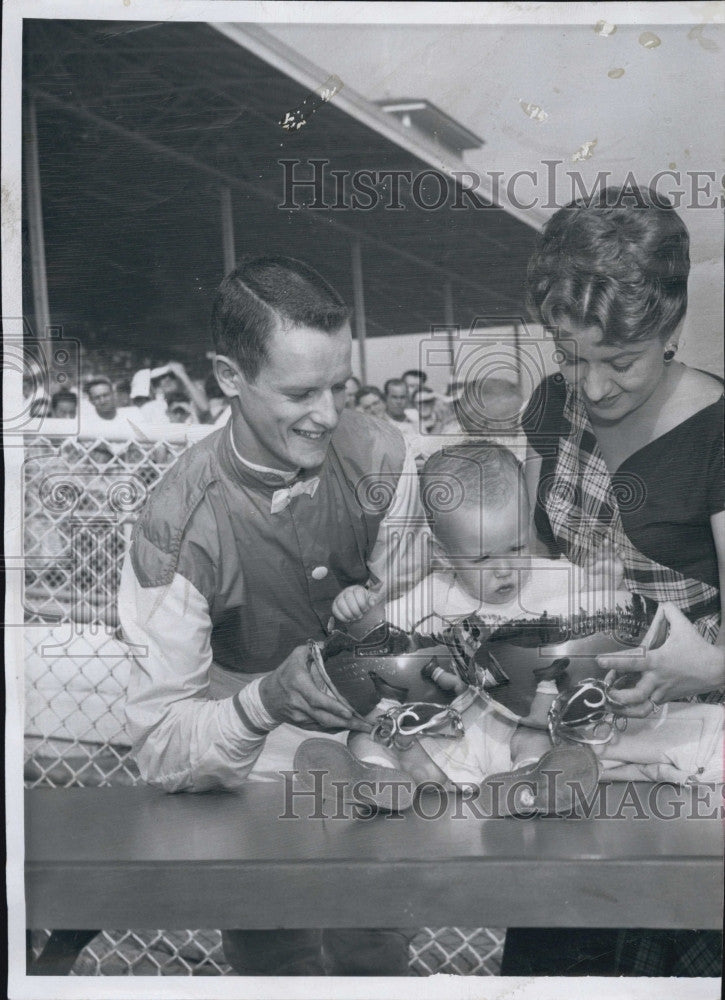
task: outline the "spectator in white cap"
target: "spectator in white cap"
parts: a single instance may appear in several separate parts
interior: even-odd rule
[[[172,393],[182,392],[188,396],[192,404],[197,422],[207,417],[209,407],[204,391],[193,383],[182,364],[175,360],[150,371],[151,400],[142,406],[141,411],[144,420],[149,423],[169,423],[167,400]]]
[[[144,368],[137,371],[133,376],[131,381],[130,396],[132,405],[139,408],[149,401],[151,396],[150,368]]]
[[[420,389],[414,390],[412,397],[413,406],[418,418],[418,429],[420,434],[427,435],[440,433],[445,423],[445,417],[438,405],[439,401],[438,394],[432,389],[422,385]]]

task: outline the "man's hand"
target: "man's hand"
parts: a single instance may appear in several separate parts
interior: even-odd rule
[[[322,730],[357,730],[370,733],[372,726],[354,714],[348,706],[318,689],[312,678],[307,665],[308,649],[306,645],[295,648],[279,667],[262,678],[259,688],[260,699],[271,716],[280,722],[286,722],[305,729]]]
[[[333,603],[332,610],[334,617],[339,621],[343,622],[358,621],[372,607],[381,602],[381,596],[371,592],[361,585],[354,585],[346,588],[338,594]]]
[[[169,370],[184,387],[197,411],[197,416],[200,418],[208,413],[209,407],[208,401],[206,395],[190,378],[183,364],[177,361],[172,361],[167,364]]]

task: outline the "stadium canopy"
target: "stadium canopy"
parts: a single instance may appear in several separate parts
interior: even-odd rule
[[[475,201],[461,192],[471,184],[461,155],[344,87],[324,103],[320,96],[337,83],[257,25],[24,20],[25,313],[34,316],[36,330],[53,323],[91,345],[179,352],[188,357],[208,348],[208,316],[213,289],[242,253],[284,253],[313,263],[354,306],[357,338],[427,331],[434,325],[502,325],[522,316],[525,269],[537,231],[519,212],[493,204],[482,185]],[[315,169],[325,182],[323,190],[301,185],[285,191],[285,181],[313,178]],[[403,174],[397,198],[392,177],[380,179],[383,171],[405,171],[418,180],[418,189]]]

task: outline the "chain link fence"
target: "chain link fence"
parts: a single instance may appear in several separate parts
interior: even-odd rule
[[[137,784],[140,776],[131,758],[123,711],[129,668],[127,649],[118,637],[116,601],[121,566],[134,521],[154,485],[187,445],[186,440],[113,442],[48,436],[29,439],[25,448],[23,521],[26,703],[24,773],[26,787],[82,787]],[[82,952],[74,968],[75,975],[229,975],[217,930],[103,930]],[[411,944],[411,974],[423,976],[434,974],[495,975],[499,970],[504,934],[503,929],[421,928]],[[31,943],[37,955],[50,931],[34,930]]]

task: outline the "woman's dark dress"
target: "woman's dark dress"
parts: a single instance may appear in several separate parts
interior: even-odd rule
[[[650,600],[675,602],[704,636],[714,642],[719,628],[720,609],[718,565],[709,517],[725,509],[725,479],[723,475],[723,396],[628,457],[612,476],[608,474],[581,402],[558,374],[544,380],[532,396],[523,420],[529,443],[542,459],[534,518],[535,529],[553,555],[564,554],[574,563],[582,563],[604,543],[613,544],[625,565],[625,584]],[[719,976],[722,968],[722,938],[718,932],[543,928],[510,928],[507,933],[501,975],[598,975]],[[715,692],[706,700],[721,700],[721,692]]]

